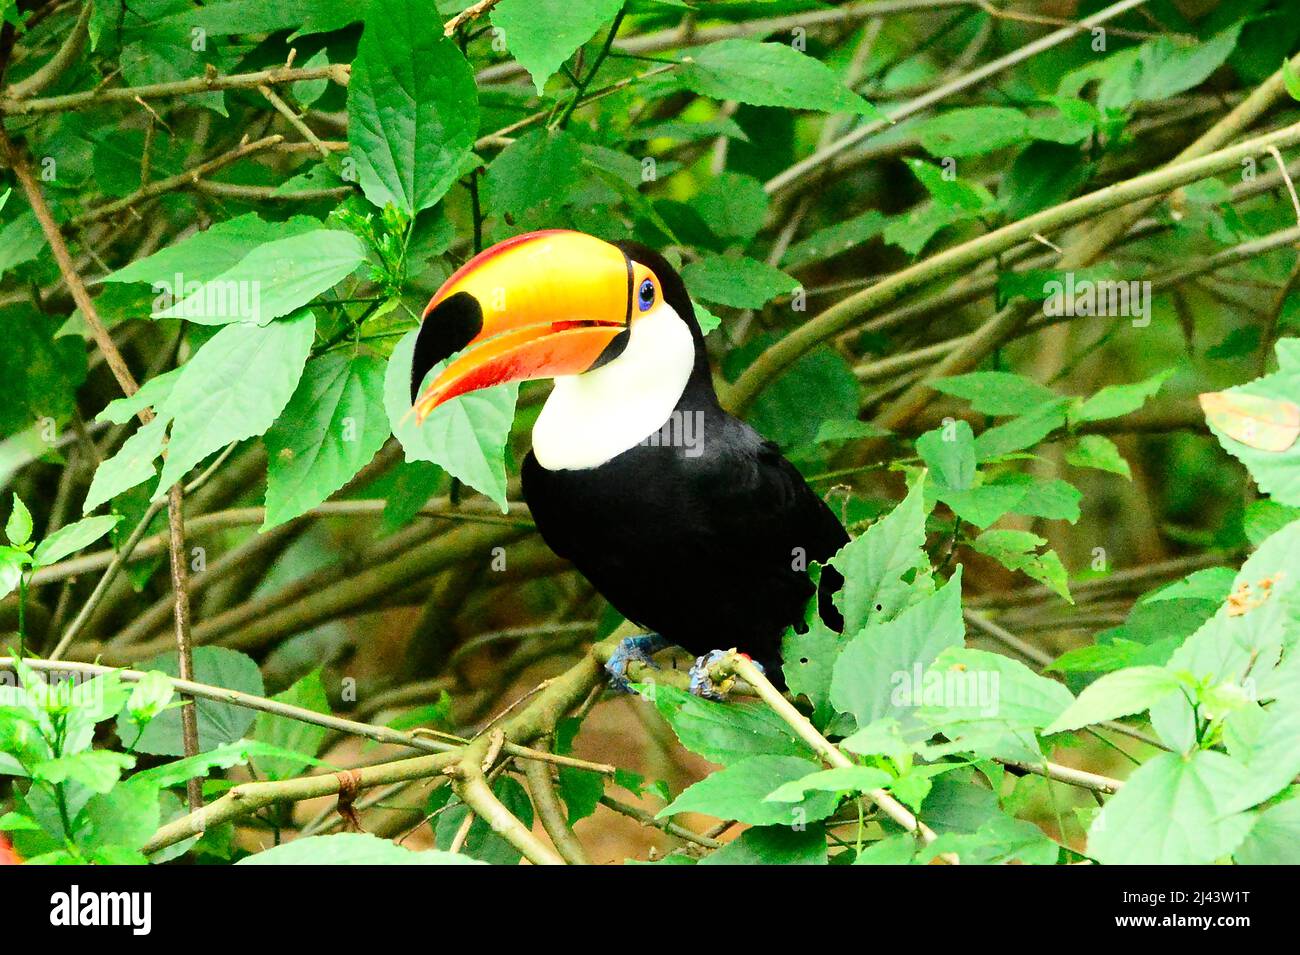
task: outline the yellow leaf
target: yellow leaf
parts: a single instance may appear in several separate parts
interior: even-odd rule
[[[1245,445],[1262,451],[1281,452],[1288,450],[1300,436],[1300,407],[1293,402],[1240,393],[1212,392],[1200,394],[1199,399],[1209,423],[1224,434]]]

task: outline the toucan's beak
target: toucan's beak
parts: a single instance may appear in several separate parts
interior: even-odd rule
[[[500,243],[475,256],[448,279],[428,304],[415,348],[412,373],[412,397],[416,418],[421,421],[441,404],[457,396],[495,384],[584,373],[625,345],[632,317],[633,281],[644,269],[634,265],[618,247],[583,233],[559,229],[523,235]],[[419,390],[427,371],[461,351],[423,391]]]

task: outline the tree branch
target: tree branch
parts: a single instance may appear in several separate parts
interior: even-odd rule
[[[320,67],[278,68],[244,74],[219,75],[212,67],[203,76],[182,80],[131,87],[103,88],[40,99],[0,98],[0,115],[22,116],[84,109],[112,103],[132,103],[136,101],[236,89],[254,90],[263,85],[274,85],[326,78],[346,87],[352,67],[345,64],[328,64]]]

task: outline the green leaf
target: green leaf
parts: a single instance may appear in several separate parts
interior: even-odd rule
[[[127,719],[138,725],[147,723],[164,710],[170,703],[174,695],[173,685],[167,676],[157,671],[148,671],[136,682],[126,703]]]
[[[256,248],[290,237],[320,231],[322,225],[316,220],[306,216],[296,216],[283,222],[265,222],[255,213],[249,213],[218,223],[164,248],[145,258],[139,259],[105,277],[103,281],[111,283],[147,283],[168,289],[172,288],[179,273],[183,282],[206,282],[232,269]]]
[[[1258,546],[1270,536],[1292,522],[1300,518],[1300,507],[1286,505],[1267,499],[1257,499],[1247,504],[1243,518],[1243,528],[1247,539],[1251,545]]]
[[[369,463],[388,438],[390,427],[384,405],[385,362],[371,355],[345,349],[329,352],[309,361],[292,397],[265,437],[268,455],[267,512],[263,530],[292,519],[323,502]]]
[[[1059,399],[1046,402],[1027,412],[1007,422],[987,429],[977,436],[975,447],[978,459],[982,462],[1026,449],[1036,444],[1048,435],[1066,424],[1069,399]]]
[[[257,740],[288,752],[300,753],[309,758],[297,759],[278,757],[256,758],[255,765],[260,774],[272,779],[286,779],[301,772],[318,752],[329,731],[324,727],[283,716],[259,712],[256,718],[254,735]],[[275,701],[329,715],[330,708],[319,670],[315,670],[296,682],[286,690],[271,698]]]
[[[160,410],[181,376],[182,368],[177,368],[149,379],[131,396],[111,400],[99,414],[96,420],[107,421],[117,424],[124,424],[135,418],[142,409],[149,408]]]
[[[832,792],[849,791],[865,793],[888,786],[893,777],[883,770],[869,766],[853,765],[821,770],[783,784],[766,796],[766,801],[791,803],[802,801],[808,792]]]
[[[965,181],[954,177],[945,169],[920,159],[909,159],[904,161],[938,206],[948,211],[974,215],[992,209],[995,205],[992,195],[982,185]]]
[[[701,303],[692,300],[692,307],[695,314],[696,321],[700,328],[702,334],[707,336],[723,323],[721,317],[716,315]]]
[[[570,191],[579,181],[582,170],[583,155],[577,141],[563,130],[543,128],[526,133],[502,150],[488,167],[484,181],[486,206],[498,216],[521,216],[549,202],[557,205],[566,199]]]
[[[0,276],[37,258],[46,247],[46,243],[43,232],[33,212],[28,210],[0,228]]]
[[[6,535],[11,544],[17,547],[22,547],[30,542],[33,529],[33,522],[30,512],[15,492],[12,496],[12,509],[5,528]]]
[[[735,100],[757,106],[772,106],[833,112],[847,112],[867,116],[880,116],[876,108],[843,85],[839,77],[821,62],[797,51],[787,44],[739,39],[728,39],[697,48],[681,70],[681,83],[696,92],[719,100]]]
[[[682,270],[682,277],[693,297],[710,303],[748,309],[760,309],[778,295],[788,294],[798,288],[798,281],[764,262],[749,257],[710,255],[689,263]]]
[[[933,674],[952,681],[957,692],[933,705],[927,698],[921,712],[922,719],[951,737],[958,724],[988,724],[1012,728],[1042,729],[1058,717],[1075,701],[1063,683],[1039,675],[1020,662],[1000,654],[961,647],[949,647],[937,657],[924,679],[928,684]]]
[[[748,242],[761,230],[767,216],[769,200],[761,182],[752,176],[731,172],[724,172],[707,181],[691,203],[714,234],[722,238]]]
[[[491,10],[490,18],[493,25],[503,31],[503,38],[511,54],[529,73],[539,94],[543,92],[546,82],[577,49],[593,37],[598,30],[615,16],[623,6],[623,0],[586,0],[578,4],[567,0],[503,0]]]
[[[514,415],[518,384],[511,383],[461,395],[436,408],[421,425],[411,412],[410,379],[415,340],[419,332],[415,328],[399,341],[388,362],[384,387],[384,402],[393,433],[403,446],[406,461],[432,461],[450,474],[489,497],[506,511],[505,449]],[[445,361],[431,369],[425,377],[426,383],[442,371]]]
[[[1285,87],[1289,95],[1294,99],[1300,101],[1300,76],[1298,76],[1295,68],[1290,59],[1283,59],[1282,72]],[[0,208],[2,208],[3,203],[0,203]]]
[[[1145,711],[1184,687],[1183,681],[1167,668],[1141,665],[1104,675],[1084,689],[1077,699],[1044,730],[1046,736]]]
[[[593,815],[604,792],[605,777],[596,772],[569,766],[561,766],[558,770],[558,786],[560,794],[568,811],[567,822],[571,827],[575,822]]]
[[[1149,101],[1166,99],[1199,85],[1224,63],[1235,48],[1242,26],[1240,21],[1205,41],[1189,46],[1164,35],[1143,44],[1139,51],[1133,83],[1134,99]]]
[[[163,409],[172,420],[168,455],[163,466],[157,494],[161,495],[208,455],[235,441],[262,434],[270,427],[290,399],[300,377],[314,338],[315,318],[309,311],[266,326],[235,324],[223,327],[186,363]]]
[[[819,610],[819,597],[813,594],[805,610],[805,629],[801,634],[793,627],[788,627],[783,637],[781,655],[787,686],[792,694],[805,696],[813,706],[812,721],[820,730],[829,725],[834,716],[834,710],[830,702],[830,688],[834,664],[847,638],[828,627],[822,619]]]
[[[1143,381],[1131,384],[1107,386],[1071,410],[1069,416],[1071,427],[1083,422],[1109,419],[1128,414],[1141,408],[1149,397],[1157,393],[1174,371],[1171,367]]]
[[[149,781],[133,778],[114,786],[111,790],[93,795],[78,815],[73,826],[79,848],[86,850],[109,846],[128,849],[138,849],[147,843],[159,826],[160,820],[159,788]]]
[[[476,816],[471,824],[462,849],[464,855],[476,860],[498,865],[516,865],[521,857],[521,852],[495,832],[482,818]],[[524,787],[510,776],[500,778],[492,786],[493,793],[526,827],[531,828],[534,818],[533,806]],[[468,808],[464,803],[457,801],[438,814],[435,832],[435,843],[442,850],[451,846],[467,816]]]
[[[348,132],[350,151],[366,199],[381,208],[390,203],[409,215],[434,205],[454,183],[472,149],[478,129],[477,93],[473,72],[453,42],[431,27],[429,5],[418,0],[376,0],[366,15],[366,28],[359,45],[348,88]]]
[[[1161,753],[1141,766],[1127,779],[1124,787],[1105,804],[1089,831],[1088,853],[1104,864],[1207,865],[1228,856],[1243,840],[1253,821],[1250,813],[1231,813],[1227,804],[1233,792],[1246,778],[1246,770],[1227,756],[1213,751],[1196,751],[1189,758],[1175,753]]]
[[[996,416],[1026,414],[1045,404],[1059,401],[1060,397],[1050,389],[1024,376],[1007,372],[976,372],[939,379],[933,385],[936,390],[969,401],[973,410],[981,414]]]
[[[1113,441],[1101,435],[1084,435],[1078,441],[1065,455],[1066,462],[1076,467],[1097,469],[1117,474],[1131,480],[1131,468]]]
[[[264,325],[307,304],[357,269],[365,259],[365,250],[360,240],[350,233],[336,230],[319,230],[277,240],[258,246],[228,270],[196,287],[187,282],[183,297],[153,314],[153,318],[182,318],[198,324],[221,325],[237,322],[251,322]]]
[[[890,619],[911,600],[914,583],[929,567],[925,551],[925,517],[923,481],[916,481],[904,499],[893,511],[870,526],[865,533],[844,546],[829,562],[843,576],[846,583],[835,596],[834,603],[844,616],[844,633],[855,633],[871,621]]]
[[[888,757],[901,765],[905,764],[913,751],[913,745],[904,740],[897,720],[891,717],[884,717],[863,727],[841,740],[839,744],[842,749],[862,755],[879,755]]]
[[[465,855],[435,850],[414,851],[367,833],[338,833],[329,835],[304,837],[251,855],[237,861],[237,865],[442,865],[477,864],[475,860]]]
[[[331,81],[327,78],[323,77],[319,79],[299,81],[292,84],[293,97],[301,107],[308,107],[314,104],[329,88]],[[328,52],[325,48],[321,50],[301,63],[302,69],[310,69],[323,67],[329,64]]]
[[[130,195],[141,187],[141,168],[143,164],[146,141],[144,130],[127,130],[111,129],[95,143],[93,155],[94,184],[107,196],[122,197]],[[154,141],[150,154],[152,172],[161,179],[181,172],[184,157],[180,147],[172,145],[174,141],[169,138]]]
[[[1257,817],[1248,835],[1234,853],[1235,862],[1244,865],[1300,865],[1300,795],[1293,795],[1288,798],[1263,810]]]
[[[0,380],[6,383],[5,401],[0,404],[0,437],[37,425],[42,436],[48,429],[47,418],[60,422],[67,420],[77,408],[76,391],[86,376],[87,362],[85,343],[75,337],[55,337],[61,319],[46,315],[25,304],[0,309],[0,327],[5,328],[5,347],[0,350]],[[3,235],[0,233],[0,254],[3,254]],[[47,444],[47,437],[41,437],[42,444]],[[42,446],[43,453],[51,449]]]
[[[1025,498],[1025,490],[1020,487],[986,484],[959,491],[941,488],[934,492],[937,499],[948,506],[959,518],[980,528],[988,527],[1017,506]]]
[[[88,513],[107,501],[155,476],[157,471],[154,463],[164,448],[169,418],[156,416],[147,423],[140,425],[112,457],[100,463],[95,472],[83,506],[83,513]]]
[[[44,761],[32,767],[32,778],[53,784],[76,782],[96,793],[107,793],[117,784],[122,772],[134,766],[136,760],[130,755],[99,749],[90,749],[75,754]]]
[[[894,619],[868,625],[847,644],[835,665],[831,688],[831,699],[837,710],[853,714],[860,728],[883,716],[894,716],[905,729],[916,722],[916,701],[911,699],[913,673],[922,673],[945,648],[962,646],[965,631],[961,611],[961,570],[960,565],[953,577],[936,592],[898,614]]]
[[[860,404],[860,387],[851,367],[841,354],[828,346],[820,346],[803,355],[760,393],[750,408],[747,419],[760,433],[784,447],[795,447],[806,444],[813,439],[820,422],[829,419],[842,419],[856,414]]]
[[[996,480],[999,484],[1022,488],[1025,495],[1012,507],[1015,513],[1045,518],[1051,520],[1064,520],[1075,524],[1080,518],[1080,502],[1083,494],[1072,485],[1060,479],[1045,481],[1017,472],[1011,472],[999,476]]]
[[[823,261],[864,243],[883,232],[887,220],[879,210],[872,209],[856,217],[822,228],[809,237],[791,246],[786,252],[781,263],[784,267],[792,269],[815,262]]]
[[[1068,601],[1074,603],[1068,588],[1068,575],[1054,550],[1048,550],[1040,554],[1035,551],[1047,543],[1046,539],[1025,531],[1006,529],[984,531],[971,545],[976,551],[990,556],[1012,571],[1019,571],[1047,586]]]
[[[950,111],[921,123],[914,128],[914,134],[926,150],[936,157],[962,157],[980,155],[1010,146],[1031,138],[1032,126],[1030,119],[1021,111],[1013,108],[988,106],[959,109]]]
[[[13,831],[41,831],[40,825],[32,819],[15,812],[7,812],[0,816],[0,832]]]
[[[201,646],[193,649],[194,681],[260,696],[264,693],[262,677],[256,662],[244,654],[223,647]],[[224,744],[240,740],[254,723],[256,712],[247,708],[205,699],[196,699],[194,703],[197,714],[200,752],[208,752]],[[118,721],[119,736],[129,743],[139,734],[139,740],[133,748],[137,751],[149,754],[183,756],[180,709],[170,709],[159,714],[140,732],[124,714]],[[178,677],[177,654],[173,651],[140,664],[141,669],[158,671],[173,678]]]
[[[1016,221],[1065,201],[1075,195],[1091,176],[1093,168],[1077,147],[1060,145],[1052,142],[1034,142],[1020,153],[1003,177],[999,186],[998,199],[1005,218],[1010,221]]]
[[[670,120],[634,130],[635,137],[647,140],[665,138],[683,142],[694,142],[704,139],[714,139],[720,136],[745,142],[750,140],[743,128],[730,117],[718,116],[711,119],[697,122]]]
[[[1162,587],[1140,598],[1140,603],[1150,603],[1174,600],[1207,600],[1218,604],[1226,600],[1231,591],[1237,572],[1228,567],[1213,567],[1199,570],[1179,580]]]
[[[1273,797],[1288,786],[1300,771],[1300,694],[1289,686],[1287,694],[1265,706],[1252,703],[1229,713],[1224,720],[1224,738],[1229,754],[1246,768],[1249,774],[1249,784],[1234,794],[1235,808],[1248,808]]]
[[[1058,862],[1059,847],[1035,825],[1027,820],[1015,819],[999,813],[971,833],[942,833],[937,840],[921,851],[917,861],[926,862],[944,853],[952,852],[957,854],[963,864],[978,865],[990,865],[1005,864],[1017,859],[1026,864],[1049,865]]]
[[[110,531],[120,521],[120,514],[86,518],[61,528],[45,538],[35,550],[33,556],[35,567],[48,566],[88,546]]]
[[[827,865],[827,838],[824,828],[818,824],[794,829],[782,826],[761,826],[747,829],[738,837],[700,861],[699,865]]]
[[[854,865],[909,865],[916,856],[917,843],[914,837],[907,833],[899,833],[871,844],[858,853],[854,860]]]
[[[700,812],[722,819],[734,819],[752,825],[790,825],[820,820],[833,813],[838,800],[834,793],[816,792],[795,803],[767,802],[765,797],[785,783],[797,780],[820,770],[820,766],[811,760],[798,757],[765,755],[751,757],[729,765],[687,788],[671,803],[658,812],[657,818],[668,818],[682,812]]]
[[[898,246],[911,255],[916,256],[938,232],[950,225],[974,219],[996,207],[993,197],[983,185],[969,183],[952,177],[948,171],[918,159],[907,159],[906,163],[929,193],[933,200],[891,220],[882,233],[884,241]]]
[[[958,420],[949,424],[945,424],[919,437],[916,443],[917,452],[935,477],[939,488],[960,491],[972,488],[976,473],[976,462],[973,431],[966,421]]]
[[[241,739],[234,742],[223,744],[209,751],[200,753],[195,756],[178,759],[137,773],[131,778],[149,781],[161,789],[177,786],[192,778],[206,776],[212,769],[224,769],[246,764],[254,753],[268,752],[271,748],[251,740]]]
[[[1191,674],[1192,678],[1204,687],[1235,686],[1239,693],[1269,698],[1274,682],[1288,683],[1294,677],[1284,668],[1272,669],[1284,649],[1295,645],[1298,634],[1296,607],[1300,594],[1297,576],[1292,572],[1295,554],[1300,552],[1300,520],[1269,537],[1244,563],[1232,586],[1239,598],[1224,603],[1170,655],[1169,669]],[[1195,740],[1192,705],[1181,695],[1170,697],[1152,710],[1152,724],[1165,743],[1177,749],[1187,749]],[[1169,605],[1139,604],[1159,617],[1169,618]],[[1178,601],[1179,604],[1216,606],[1211,601]]]
[[[1116,637],[1108,642],[1079,647],[1062,654],[1045,669],[1066,673],[1108,672],[1141,665],[1147,662],[1144,658],[1150,649],[1142,644]]]
[[[704,699],[669,686],[655,684],[653,697],[655,706],[685,747],[712,762],[727,765],[758,755],[811,757],[809,749],[793,736],[787,724],[765,704],[749,703],[720,703]]]
[[[873,423],[850,419],[833,419],[822,421],[812,442],[819,444],[841,441],[852,441],[868,438],[888,436],[892,432]]]
[[[4,546],[0,551],[0,599],[6,597],[18,587],[30,559],[28,555],[18,549]]]

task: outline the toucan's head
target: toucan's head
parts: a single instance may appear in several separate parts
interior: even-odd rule
[[[447,280],[427,305],[413,354],[412,400],[417,418],[421,421],[442,403],[468,392],[505,382],[582,375],[619,359],[644,321],[678,321],[688,328],[700,362],[704,362],[703,340],[681,278],[660,255],[635,243],[610,243],[583,233],[563,229],[528,233],[499,243],[472,258]],[[460,352],[421,393],[420,387],[430,369]]]

